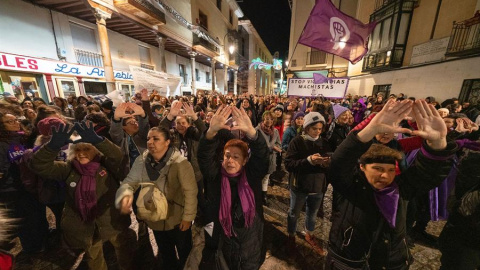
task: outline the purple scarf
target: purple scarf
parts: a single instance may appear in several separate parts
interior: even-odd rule
[[[396,218],[398,206],[399,196],[399,189],[397,183],[394,181],[392,184],[380,190],[374,190],[374,195],[376,203],[381,213],[388,223],[391,228],[395,228]]]
[[[252,190],[247,181],[245,169],[243,169],[237,173],[232,175],[227,173],[223,167],[221,169],[222,178],[221,181],[221,198],[219,214],[219,219],[225,234],[229,239],[232,235],[232,227],[231,206],[232,202],[230,185],[229,178],[234,177],[241,175],[237,185],[241,204],[245,221],[245,226],[246,228],[250,227],[253,223],[255,215],[256,207],[254,195]]]
[[[80,164],[75,158],[72,162],[73,166],[81,176],[81,178],[76,187],[75,192],[75,204],[81,216],[82,221],[87,222],[93,221],[96,217],[97,212],[96,183],[95,176],[97,171],[100,166],[100,157],[96,156],[93,160],[86,164]]]

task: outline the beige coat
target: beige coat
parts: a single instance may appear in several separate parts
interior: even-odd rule
[[[184,158],[176,148],[167,162],[166,166],[170,166],[167,176],[166,187],[165,185],[166,196],[168,203],[168,215],[167,220],[155,222],[146,222],[149,227],[154,230],[163,231],[171,230],[182,221],[194,221],[197,209],[197,194],[198,190],[194,172],[192,166],[185,157]],[[115,206],[120,209],[120,204],[123,197],[128,195],[132,196],[139,187],[139,182],[151,182],[147,173],[145,166],[145,161],[149,152],[146,151],[136,159],[129,173],[118,190],[116,194]],[[160,186],[160,180],[155,181],[160,190],[164,190],[164,186]]]

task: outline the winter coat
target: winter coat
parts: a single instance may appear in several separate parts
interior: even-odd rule
[[[362,154],[366,152],[373,142],[362,143],[358,140],[357,131],[353,131],[337,149],[332,158],[329,174],[331,183],[334,189],[334,198],[332,206],[332,228],[329,236],[330,248],[339,255],[350,260],[361,260],[368,251],[372,241],[374,232],[379,228],[380,221],[384,219],[375,201],[373,188],[368,182],[363,172],[358,169],[358,160]],[[369,262],[371,269],[407,269],[412,260],[405,238],[406,234],[406,217],[408,202],[417,195],[425,192],[442,183],[451,168],[453,155],[457,149],[456,143],[449,143],[446,149],[441,151],[434,151],[425,142],[417,157],[414,165],[395,177],[394,181],[399,185],[399,197],[395,228],[391,228],[386,221],[382,223],[377,241],[372,244],[371,253]],[[434,158],[427,157],[423,152]]]
[[[273,129],[274,131],[272,138],[263,132],[259,124],[256,128],[256,129],[260,135],[261,134],[264,138],[266,142],[267,146],[269,150],[269,165],[267,173],[270,174],[274,172],[276,168],[276,154],[277,152],[273,150],[274,145],[275,146],[280,147],[280,139],[278,131],[279,130]]]
[[[295,127],[291,126],[287,128],[283,135],[282,142],[282,149],[285,151],[287,151],[289,143],[292,141],[295,136],[297,136],[297,130]]]
[[[350,131],[350,129],[348,125],[342,125],[335,123],[331,123],[335,125],[331,134],[329,138],[328,139],[330,146],[333,152],[343,141],[346,138]]]
[[[0,173],[2,174],[0,177],[0,194],[4,192],[14,192],[22,189],[22,185],[20,179],[20,170],[18,164],[25,150],[23,139],[23,135],[19,133],[14,132],[10,132],[7,138],[0,140]]]
[[[448,245],[449,241],[457,241],[463,245],[480,251],[480,166],[480,153],[470,150],[466,150],[462,157],[458,166],[454,192],[450,199],[452,202],[447,223],[439,238]],[[466,211],[468,209],[471,211]]]
[[[289,173],[289,185],[292,190],[299,191],[305,193],[325,193],[328,183],[326,174],[329,168],[324,168],[320,166],[313,165],[307,160],[308,156],[318,153],[324,156],[331,150],[326,140],[320,137],[319,139],[313,142],[305,139],[304,136],[297,136],[290,142],[285,159],[285,166]]]
[[[81,176],[73,166],[70,161],[64,162],[58,162],[54,161],[58,154],[58,151],[54,151],[46,145],[42,146],[34,155],[30,162],[30,166],[40,177],[58,179],[65,181],[67,191],[65,204],[61,223],[63,238],[70,248],[84,250],[88,249],[91,245],[97,230],[100,238],[105,242],[129,227],[131,218],[127,215],[121,215],[114,205],[115,197],[115,193],[119,186],[119,179],[122,175],[122,171],[119,165],[122,159],[122,154],[120,148],[107,139],[101,142],[94,146],[102,153],[100,165],[95,176],[96,183],[97,205],[97,216],[93,222],[83,222],[80,215],[75,205],[75,191],[81,178]]]
[[[140,154],[146,150],[147,146],[147,140],[148,132],[150,128],[147,116],[143,118],[139,116],[135,118],[138,121],[139,129],[138,133],[133,136],[131,136],[124,132],[122,125],[123,118],[119,122],[112,118],[109,133],[113,143],[114,143],[121,148],[123,158],[119,166],[124,169],[124,175],[127,175],[130,169],[130,154],[128,144],[128,137],[130,136],[137,148]]]
[[[168,202],[168,215],[166,220],[155,222],[146,221],[147,225],[153,230],[162,231],[166,231],[174,229],[182,220],[187,221],[194,221],[197,209],[197,194],[198,190],[192,167],[185,157],[184,158],[176,148],[165,166],[169,166],[166,183],[161,187],[159,178],[155,182],[160,190],[165,191],[165,195]],[[145,161],[148,155],[148,151],[146,151],[136,159],[129,173],[121,185],[116,194],[115,204],[117,208],[120,208],[120,204],[123,197],[128,195],[132,196],[139,187],[139,182],[151,182],[145,166]]]
[[[202,172],[208,193],[206,193],[207,207],[206,223],[214,222],[213,238],[218,239],[219,235],[223,240],[223,248],[224,254],[230,269],[239,269],[239,265],[242,265],[243,269],[258,269],[264,258],[262,251],[263,235],[263,225],[264,219],[263,215],[262,194],[262,180],[265,176],[267,172],[269,164],[268,159],[265,158],[269,151],[264,138],[257,132],[256,139],[248,141],[250,150],[250,157],[247,163],[244,167],[246,174],[248,183],[254,193],[256,208],[256,215],[252,226],[248,228],[244,228],[244,220],[243,213],[236,187],[236,181],[230,180],[232,195],[232,228],[236,235],[232,238],[228,238],[224,235],[222,227],[219,222],[219,214],[221,195],[221,162],[217,154],[217,149],[224,146],[219,144],[225,140],[220,136],[226,133],[219,132],[212,140],[208,140],[204,136],[200,139],[198,157],[200,168]]]
[[[173,145],[179,150],[183,139],[186,143],[188,152],[187,157],[193,168],[195,174],[195,178],[197,182],[201,180],[202,176],[198,163],[197,157],[198,145],[198,141],[200,140],[201,134],[207,130],[204,122],[199,118],[193,122],[194,126],[190,126],[186,131],[185,135],[182,135],[175,130],[174,135]],[[171,128],[173,121],[168,120],[165,116],[161,121],[159,125],[167,129]]]

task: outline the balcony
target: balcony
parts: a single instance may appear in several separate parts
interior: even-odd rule
[[[212,43],[205,39],[198,36],[197,34],[193,33],[193,49],[208,56],[213,58],[219,56],[220,54],[220,50]],[[200,26],[198,26],[202,31],[209,34],[207,29],[204,28]]]
[[[306,65],[325,65],[326,63],[326,53],[322,51],[312,51],[307,53],[307,58]]]
[[[480,14],[478,10],[474,17],[460,22],[454,22],[452,32],[446,54],[444,54],[448,57],[469,56],[478,55],[480,54]]]
[[[77,49],[75,49],[75,55],[78,63],[81,64],[90,66],[103,67],[103,56],[100,54],[83,50]]]
[[[141,19],[142,19],[152,25],[164,25],[166,22],[164,13],[154,6],[148,1],[142,0],[114,0],[114,6],[120,9],[127,14],[129,14]]]

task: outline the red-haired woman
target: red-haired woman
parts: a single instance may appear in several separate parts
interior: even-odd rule
[[[248,115],[243,108],[239,109],[232,106],[222,106],[211,119],[209,128],[205,135],[200,139],[198,154],[198,160],[206,186],[207,210],[206,223],[214,222],[212,237],[206,239],[206,250],[212,248],[217,249],[223,253],[228,269],[259,269],[264,259],[264,253],[262,253],[263,234],[262,179],[266,175],[269,163],[267,157],[269,152],[264,137],[259,134],[252,125]],[[228,140],[223,149],[223,159],[216,155],[217,151],[225,137],[234,137],[229,133],[230,127],[224,124],[231,113],[237,125],[232,128],[245,133],[248,144],[242,140],[234,139]],[[210,241],[213,237],[215,243],[211,246]]]

